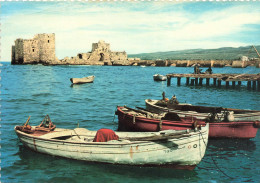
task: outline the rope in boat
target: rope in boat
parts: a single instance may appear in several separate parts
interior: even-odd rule
[[[115,125],[117,124],[114,122],[117,109],[117,108],[116,106],[116,110],[115,110],[113,119],[112,123]]]
[[[219,168],[217,164],[213,158],[212,154],[210,154],[212,160],[215,165],[222,174],[231,179],[235,179],[232,177],[231,177],[228,175],[223,171]],[[206,144],[204,140],[203,136],[200,130],[199,131],[202,137],[203,141],[206,147]]]

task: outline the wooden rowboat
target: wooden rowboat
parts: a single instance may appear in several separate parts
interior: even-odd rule
[[[79,84],[90,83],[94,82],[94,80],[95,76],[87,76],[89,77],[77,78],[70,78],[71,83],[74,84]]]
[[[51,131],[43,131],[40,133],[32,126],[29,131],[23,131],[21,126],[15,126],[14,130],[23,145],[37,152],[73,159],[94,162],[142,166],[155,166],[180,169],[194,169],[197,164],[199,164],[205,153],[208,140],[208,126],[199,129],[178,131],[173,130],[169,130],[157,132],[116,132],[107,129],[103,129],[96,131],[92,131],[82,128],[68,129],[56,128]],[[98,138],[101,134],[103,138]],[[96,139],[104,139],[100,141]]]
[[[175,113],[170,112],[164,113],[154,113],[149,111],[133,109],[126,106],[122,107],[118,106],[116,114],[118,115],[118,131],[139,131],[154,132],[162,130],[177,130],[192,129],[200,125],[204,126],[206,125],[205,121],[189,117],[180,117]],[[235,122],[225,121],[217,121],[215,122],[209,122],[209,138],[254,138],[260,126],[260,121],[239,121]]]
[[[229,113],[231,118],[231,114],[234,119],[229,121],[256,121],[256,120],[260,121],[260,111],[256,110],[249,110],[235,109],[218,107],[200,106],[190,105],[192,104],[185,105],[181,105],[177,104],[170,107],[169,107],[168,103],[161,100],[157,100],[147,99],[145,101],[147,110],[155,112],[168,112],[168,111],[176,113],[181,117],[187,117],[191,116],[194,118],[201,119],[203,120],[211,115],[211,113],[215,113],[219,119],[220,118],[223,121],[225,117],[229,117],[225,114]]]

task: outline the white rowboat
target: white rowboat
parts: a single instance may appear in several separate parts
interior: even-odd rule
[[[15,126],[15,132],[23,145],[37,152],[73,159],[94,162],[143,166],[156,166],[181,169],[194,169],[197,164],[199,164],[205,153],[208,140],[208,125],[205,127],[201,127],[201,129],[174,131],[176,130],[169,130],[157,132],[116,132],[116,134],[119,138],[119,140],[113,140],[105,142],[92,142],[97,132],[98,131],[90,131],[84,128],[66,129],[57,128],[52,131],[46,132],[39,134],[33,132],[36,127],[31,127],[31,132],[23,132],[21,126]]]
[[[95,76],[87,76],[89,77],[77,78],[70,78],[71,83],[73,84],[77,84],[90,83],[94,82],[94,80]]]

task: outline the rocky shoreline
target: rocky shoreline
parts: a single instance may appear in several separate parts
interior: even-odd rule
[[[196,64],[197,64],[201,67],[209,67],[209,66],[217,68],[226,67],[240,68],[244,68],[248,66],[251,66],[260,68],[260,63],[256,61],[246,61],[248,62],[237,60],[238,61],[224,60],[128,60],[124,62],[114,62],[108,63],[104,62],[102,63],[96,62],[92,63],[66,62],[58,61],[49,63],[47,62],[34,62],[24,63],[20,65],[32,65],[41,64],[46,66],[67,65],[97,65],[104,66],[108,65],[113,66],[145,66],[166,67],[192,67]]]

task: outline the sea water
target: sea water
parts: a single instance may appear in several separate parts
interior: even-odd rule
[[[242,86],[233,88],[226,88],[224,82],[221,88],[213,86],[205,86],[205,80],[202,86],[186,86],[183,78],[181,85],[177,86],[177,79],[172,79],[171,86],[167,86],[167,81],[157,82],[153,80],[153,75],[157,73],[165,75],[171,73],[192,73],[194,68],[174,67],[149,67],[127,66],[53,66],[31,65],[12,65],[3,61],[1,69],[1,182],[9,183],[18,182],[94,182],[201,182],[260,182],[260,131],[255,138],[249,140],[233,139],[210,140],[207,149],[206,154],[199,165],[193,171],[146,167],[137,167],[92,163],[68,159],[37,153],[23,147],[19,141],[14,131],[14,126],[24,124],[30,115],[30,125],[38,125],[47,113],[51,119],[58,127],[71,129],[78,126],[92,130],[103,128],[117,129],[117,117],[115,111],[117,106],[121,105],[145,107],[144,99],[161,99],[163,90],[168,98],[175,94],[180,102],[190,103],[195,105],[218,106],[233,108],[260,110],[260,92],[247,89],[246,82],[242,82]],[[260,69],[255,67],[239,68],[223,67],[225,68],[213,68],[213,73],[260,73]],[[83,77],[95,74],[95,82],[79,85],[71,85],[69,78],[76,77]]]

